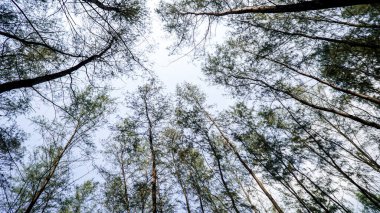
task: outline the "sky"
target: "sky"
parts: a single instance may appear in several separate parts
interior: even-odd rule
[[[149,64],[149,69],[153,71],[163,85],[166,93],[174,93],[177,85],[186,82],[194,84],[200,87],[207,97],[208,104],[214,105],[217,110],[225,109],[234,102],[233,101],[222,87],[210,85],[205,76],[201,70],[202,59],[193,60],[193,54],[186,49],[180,53],[175,55],[170,55],[168,47],[174,43],[174,39],[163,30],[163,24],[158,16],[154,11],[158,4],[159,0],[148,0],[148,7],[150,8],[151,20],[151,30],[149,34],[145,35],[141,42],[141,48],[148,44],[154,47],[152,51],[146,52],[145,56]],[[111,83],[115,91],[113,91],[113,97],[118,99],[118,102],[122,102],[126,92],[133,92],[137,86],[144,84],[147,78],[131,78],[131,76],[126,76],[121,79],[114,79]],[[109,126],[115,125],[117,121],[117,117],[125,117],[126,108],[121,105],[113,114],[108,125],[103,126],[96,134],[94,141],[98,149],[98,151],[102,149],[102,142],[110,136]],[[79,183],[93,177],[99,180],[96,170],[90,164],[80,162],[74,170],[74,180],[78,180]],[[36,133],[31,121],[22,117],[20,123],[23,129],[27,131],[31,136],[26,144],[27,150],[32,153],[33,148],[40,144],[42,140]],[[226,29],[220,28],[212,31],[211,38],[211,46],[223,41]],[[39,114],[53,116],[55,112],[49,111],[47,112],[45,107],[41,105],[41,107],[35,109],[35,115]],[[96,161],[101,163],[102,159],[99,153]],[[137,69],[136,73],[140,72]]]
[[[163,25],[158,14],[153,11],[158,6],[159,0],[151,0],[148,4],[151,16],[151,34],[146,36],[145,37],[149,44],[154,46],[154,51],[148,53],[147,58],[153,65],[151,69],[154,71],[160,81],[162,81],[167,92],[171,93],[175,92],[176,85],[186,82],[195,84],[201,88],[204,93],[206,93],[208,99],[208,103],[215,105],[217,109],[224,109],[232,103],[231,99],[225,95],[226,93],[222,87],[212,85],[206,81],[206,77],[201,70],[201,65],[204,61],[201,59],[194,60],[191,48],[184,48],[179,54],[173,55],[169,55],[172,53],[167,49],[175,43],[175,38],[166,32],[164,32]],[[223,41],[226,29],[220,28],[216,29],[213,29],[210,39],[207,44],[210,49],[215,45]]]
[[[201,70],[202,59],[194,60],[192,51],[188,48],[175,55],[170,55],[169,46],[173,45],[175,38],[171,36],[163,30],[163,25],[157,13],[153,12],[157,6],[160,0],[150,0],[148,3],[151,17],[151,32],[143,37],[140,44],[142,51],[148,45],[152,46],[153,50],[145,53],[143,57],[146,57],[148,66],[162,83],[164,88],[164,92],[170,94],[174,94],[177,85],[186,82],[197,85],[207,95],[207,103],[215,109],[219,111],[228,108],[233,102],[231,98],[226,95],[226,91],[221,86],[214,86],[206,81],[206,77]],[[32,153],[35,148],[43,143],[42,139],[31,119],[39,115],[44,115],[51,119],[54,115],[54,109],[47,103],[44,105],[40,103],[34,103],[33,113],[27,115],[29,117],[19,117],[19,126],[28,133],[29,137],[25,144],[27,148],[27,152]],[[112,98],[116,98],[117,103],[123,103],[126,92],[132,93],[137,87],[146,83],[148,77],[141,77],[125,76],[119,79],[114,79],[110,83],[114,89],[111,93]],[[99,152],[103,148],[102,143],[110,137],[110,133],[109,127],[116,124],[127,113],[128,109],[119,104],[116,111],[110,116],[108,124],[101,127],[96,133],[94,140],[95,144]],[[91,162],[74,165],[73,179],[78,179],[79,183],[90,178],[94,178],[100,181],[97,171],[91,166]],[[225,33],[225,29],[214,29],[211,35],[209,43],[207,43],[210,48],[219,42],[223,41]],[[102,163],[103,160],[100,153],[95,156],[95,163]],[[136,75],[141,74],[139,70],[135,70]],[[27,162],[28,157],[24,158]]]

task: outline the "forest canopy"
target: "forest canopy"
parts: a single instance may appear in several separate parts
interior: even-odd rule
[[[380,0],[225,0],[221,1],[195,0],[160,1],[92,0],[57,1],[47,0],[4,0],[0,5],[0,212],[7,212],[294,212],[380,212]],[[179,84],[174,93],[169,92],[150,68],[149,48],[142,48],[140,44],[155,36],[149,28],[159,24],[172,39],[170,49],[174,55],[191,50],[194,60],[201,62],[206,84],[215,85],[227,92],[232,103],[226,110],[216,107],[226,101],[222,99],[212,106],[205,91],[191,82]],[[141,75],[144,83],[134,89],[124,88],[121,97],[116,97],[113,83],[115,79],[126,78],[134,79]],[[222,41],[211,47],[207,44],[216,39],[212,32],[217,26],[226,32]],[[84,174],[77,169],[85,164],[95,175]],[[43,112],[35,116],[36,106],[40,107]],[[151,18],[157,14],[162,21]]]

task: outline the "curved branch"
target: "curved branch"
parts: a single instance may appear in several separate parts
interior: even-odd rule
[[[63,51],[55,48],[51,46],[46,44],[47,43],[41,43],[34,41],[30,41],[23,38],[21,38],[13,34],[6,32],[0,31],[0,35],[16,40],[24,44],[25,45],[32,45],[41,46],[46,48],[52,51],[65,55],[73,57],[84,57],[80,55],[76,55],[69,53]]]
[[[111,47],[114,41],[115,40],[111,40],[111,41],[107,47],[98,54],[93,55],[84,60],[80,62],[74,66],[62,71],[55,73],[37,77],[35,78],[29,79],[25,79],[8,82],[1,84],[0,85],[0,94],[11,90],[35,86],[35,85],[53,80],[60,78],[67,75],[71,74],[82,67],[98,58],[102,57]]]

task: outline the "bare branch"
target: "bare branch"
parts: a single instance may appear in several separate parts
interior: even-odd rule
[[[227,10],[219,12],[180,12],[180,14],[187,15],[198,15],[219,16],[223,16],[236,14],[259,13],[282,13],[297,12],[317,10],[327,9],[331,8],[344,7],[365,4],[373,4],[380,3],[380,0],[314,0],[312,1],[306,1],[293,4],[282,5],[264,6],[252,6],[246,7]]]

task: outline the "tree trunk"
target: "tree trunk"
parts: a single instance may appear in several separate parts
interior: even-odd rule
[[[239,213],[239,211],[237,208],[236,203],[235,205],[235,200],[228,186],[226,181],[225,180],[221,166],[220,160],[218,157],[217,151],[216,148],[211,140],[208,136],[207,133],[205,133],[207,138],[207,140],[209,144],[215,158],[217,165],[219,174],[221,178],[222,183],[227,193],[227,194],[231,201],[232,205],[233,208],[235,212]]]
[[[48,174],[44,179],[42,183],[39,187],[39,188],[34,194],[26,210],[25,209],[25,213],[30,213],[41,195],[45,190],[51,179],[53,177],[58,166],[60,161],[67,150],[72,143],[74,139],[74,138],[77,133],[79,129],[79,122],[78,122],[74,130],[72,135],[70,137],[65,146],[62,150],[57,156],[54,160],[53,163],[52,167],[50,169]]]
[[[198,107],[200,107],[206,116],[214,126],[215,126],[225,142],[227,146],[229,146],[235,155],[242,164],[243,166],[249,173],[253,178],[260,188],[271,202],[276,210],[280,213],[283,213],[283,211],[269,192],[266,188],[262,182],[256,175],[253,170],[249,167],[247,163],[241,156],[237,150],[234,144],[233,145],[224,133],[219,126],[206,110],[197,102]]]
[[[157,180],[156,159],[153,141],[153,129],[152,131],[153,126],[150,118],[148,109],[148,105],[146,97],[144,97],[143,100],[144,100],[145,114],[146,118],[148,122],[148,138],[150,149],[152,161],[151,170],[152,168],[151,175],[152,195],[151,194],[152,200],[152,211],[153,213],[157,213]]]
[[[127,211],[127,213],[128,213],[132,212],[130,211],[130,207],[128,195],[128,188],[126,174],[125,175],[124,161],[121,156],[120,162],[121,160],[121,169],[123,181],[124,189],[124,201],[126,205]]]

